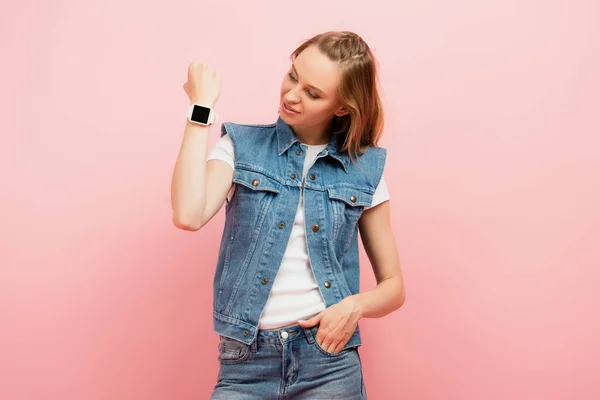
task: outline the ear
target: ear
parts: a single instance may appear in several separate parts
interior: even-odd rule
[[[345,107],[340,107],[335,113],[336,116],[341,117],[345,115],[349,114],[349,111],[344,108]]]

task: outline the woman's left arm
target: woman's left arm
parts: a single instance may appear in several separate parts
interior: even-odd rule
[[[332,353],[336,353],[342,350],[355,330],[360,319],[364,317],[373,318],[381,317],[401,307],[405,299],[405,292],[398,254],[390,222],[390,200],[363,211],[359,221],[359,229],[363,244],[373,268],[377,282],[377,286],[371,290],[348,296],[308,320],[298,320],[299,326],[310,327],[320,324],[316,337],[317,342],[325,349]]]
[[[401,307],[405,300],[405,290],[399,258],[390,220],[390,201],[388,200],[372,208],[365,210],[359,220],[360,233],[364,247],[372,266],[378,284],[374,289],[359,293],[350,297],[355,297],[358,314],[361,318],[379,318]]]

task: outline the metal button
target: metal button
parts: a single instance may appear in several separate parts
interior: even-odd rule
[[[259,184],[259,180],[255,179],[252,181],[252,185],[257,186]]]
[[[243,334],[244,334],[245,338],[246,337],[249,335],[249,331],[247,330],[245,330]]]
[[[326,288],[330,288],[331,286],[330,282],[328,281],[327,280],[324,284],[324,285]]]
[[[320,229],[318,224],[314,224],[316,225],[313,225],[312,230],[315,232],[319,231],[319,229]]]
[[[294,172],[291,176],[291,179],[296,179],[297,176]]]
[[[301,150],[299,150],[295,153],[299,156],[303,154],[303,151]]]
[[[316,178],[314,174],[310,174],[310,176],[309,176],[311,180],[315,180]]]
[[[269,280],[268,278],[263,278],[262,281],[263,284],[267,284]]]
[[[351,196],[350,199],[352,202],[356,202],[357,198],[355,196]]]
[[[285,223],[284,222],[280,222],[279,224],[279,228],[283,229],[285,227]]]
[[[284,339],[287,339],[289,335],[288,332],[284,331],[281,333],[281,337]]]

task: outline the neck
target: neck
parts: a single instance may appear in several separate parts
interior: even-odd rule
[[[291,126],[292,130],[300,140],[303,143],[309,145],[319,145],[326,144],[330,143],[333,120],[332,120],[324,124],[315,126]]]

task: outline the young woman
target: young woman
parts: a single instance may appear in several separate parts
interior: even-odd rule
[[[383,175],[387,151],[377,145],[383,126],[383,113],[377,87],[376,62],[368,46],[356,33],[341,31],[320,34],[302,43],[291,55],[291,64],[281,85],[279,113],[276,123],[261,125],[221,123],[221,139],[208,154],[208,136],[210,127],[188,122],[172,179],[173,222],[178,228],[194,231],[204,227],[225,203],[226,218],[214,280],[213,325],[219,336],[219,375],[211,399],[367,399],[358,347],[362,344],[358,324],[360,318],[379,318],[397,309],[404,303],[404,287],[398,255],[390,223],[390,198]],[[188,69],[188,81],[183,85],[192,103],[213,108],[220,94],[220,78],[208,65],[192,63]],[[358,231],[379,284],[372,290],[359,292]]]

